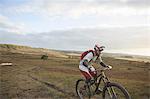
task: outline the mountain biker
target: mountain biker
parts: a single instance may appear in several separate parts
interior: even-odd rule
[[[103,62],[101,57],[101,53],[104,49],[104,46],[100,46],[96,44],[94,47],[94,50],[89,50],[82,53],[81,58],[79,65],[79,68],[81,72],[84,76],[85,77],[87,82],[90,82],[92,78],[93,80],[94,76],[95,78],[97,74],[94,67],[93,67],[91,63],[94,62],[98,61],[99,63],[102,67],[111,69],[112,67],[107,65]],[[98,90],[99,92],[99,89]]]

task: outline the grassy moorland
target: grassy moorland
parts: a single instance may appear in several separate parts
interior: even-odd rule
[[[49,54],[47,55],[49,56],[48,60],[41,60],[41,58],[42,52],[41,54],[27,53],[18,53],[5,50],[1,51],[0,52],[0,63],[5,62],[11,62],[14,64],[11,66],[0,66],[0,99],[77,99],[75,92],[75,86],[76,80],[82,77],[78,69],[79,57],[75,56],[69,56],[64,57],[65,54],[59,56],[59,57]],[[113,66],[112,70],[106,73],[111,80],[115,82],[121,83],[128,90],[132,97],[132,99],[149,99],[150,97],[149,73],[150,68],[150,63],[148,62],[133,61],[120,59],[116,59],[111,57],[103,57],[103,60],[108,64]],[[98,68],[98,66],[95,67]]]

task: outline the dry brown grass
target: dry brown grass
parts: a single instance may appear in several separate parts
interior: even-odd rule
[[[78,69],[79,57],[71,58],[54,57],[50,56],[48,60],[42,60],[40,59],[41,55],[29,54],[11,53],[5,52],[1,52],[0,57],[1,55],[1,61],[5,61],[12,62],[14,66],[0,66],[0,98],[3,99],[36,99],[75,99],[77,98],[75,92],[75,86],[76,80],[82,77]],[[131,61],[123,60],[105,57],[104,56],[104,61],[108,64],[112,65],[114,70],[110,70],[112,71],[106,73],[111,79],[112,81],[121,83],[123,85],[127,88],[130,93],[132,97],[132,99],[149,99],[149,87],[150,89],[149,80],[149,69],[150,63]]]

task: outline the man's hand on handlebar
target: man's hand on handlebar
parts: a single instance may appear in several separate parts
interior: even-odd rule
[[[100,63],[100,64],[103,68],[108,69],[112,69],[112,66],[108,65],[107,65],[103,62]]]
[[[106,67],[102,67],[101,71],[110,70],[112,69],[112,66],[107,65]]]
[[[111,69],[112,69],[112,66],[108,65],[107,66],[106,68]]]

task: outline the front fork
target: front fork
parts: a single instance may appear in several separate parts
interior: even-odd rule
[[[111,98],[112,99],[117,99],[117,97],[113,87],[108,88],[110,87],[106,87],[107,90],[109,95]],[[109,86],[107,85],[111,82],[110,81],[106,76],[103,71],[102,73],[102,78],[100,79],[102,79],[104,83],[104,87],[107,86]]]

